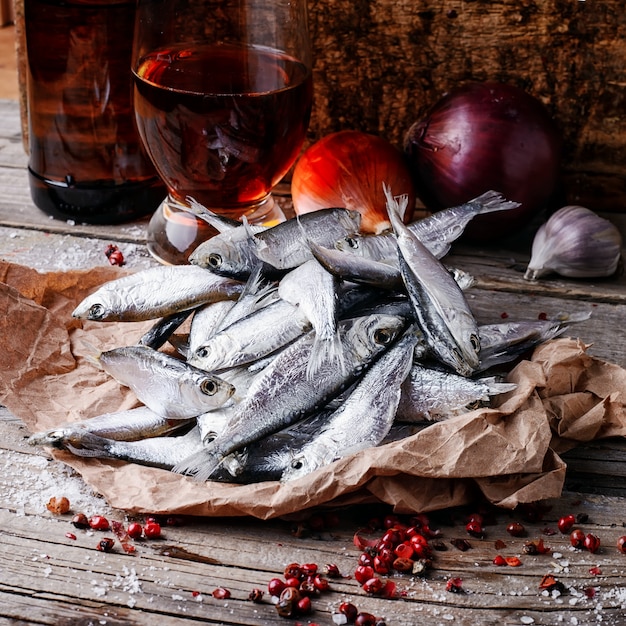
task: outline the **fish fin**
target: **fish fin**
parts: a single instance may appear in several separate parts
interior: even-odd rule
[[[190,357],[189,352],[189,334],[172,334],[168,339],[168,343],[175,349],[177,353],[186,358]]]
[[[110,440],[84,430],[83,431],[71,433],[56,446],[70,451],[74,455],[83,457],[116,458],[109,451],[108,447]]]
[[[391,189],[386,183],[383,183],[383,189],[386,200],[387,211],[394,230],[396,230],[397,223],[402,221],[404,216],[408,208],[408,194],[403,194],[399,196],[393,196]]]
[[[338,367],[343,376],[346,371],[342,343],[338,332],[335,332],[331,337],[323,337],[315,333],[310,355],[307,365],[306,375],[308,380],[313,380],[322,368],[329,365],[334,364]]]
[[[190,212],[204,221],[220,233],[229,231],[241,225],[239,221],[219,215],[210,210],[192,197],[188,196],[187,199],[188,205],[178,202],[172,198],[168,198],[167,202],[183,210]]]
[[[87,340],[83,339],[81,341],[81,345],[84,350],[84,354],[80,355],[84,357],[86,360],[95,365],[99,368],[102,369],[100,358],[103,352],[97,348]]]
[[[206,482],[211,476],[221,465],[224,462],[225,458],[215,452],[206,449],[202,449],[185,458],[179,462],[172,468],[172,472],[182,474],[190,475],[198,482]]]

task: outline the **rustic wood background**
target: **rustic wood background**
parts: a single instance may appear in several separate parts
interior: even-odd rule
[[[568,201],[582,203],[599,210],[622,211],[626,197],[626,180],[623,165],[626,160],[626,17],[623,3],[615,0],[309,0],[310,28],[314,46],[315,106],[308,139],[312,141],[330,132],[349,127],[383,135],[399,146],[411,123],[421,118],[443,94],[463,82],[493,80],[516,84],[541,100],[554,117],[564,137],[564,180]]]

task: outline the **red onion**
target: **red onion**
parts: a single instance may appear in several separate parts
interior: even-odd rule
[[[547,205],[557,189],[560,166],[561,139],[555,124],[541,102],[526,92],[514,86],[493,82],[466,84],[450,92],[434,105],[424,120],[412,124],[405,138],[404,148],[413,169],[418,193],[427,206],[435,210],[461,204],[491,189],[501,193],[509,200],[520,202],[522,206],[509,211],[479,216],[470,223],[465,232],[467,239],[486,242],[516,233]]]
[[[383,190],[383,184],[389,185],[393,196],[408,194],[409,198],[407,213],[404,217],[405,222],[410,221],[415,203],[414,186],[410,170],[401,151],[381,137],[354,130],[346,130],[327,135],[308,148],[299,159],[294,170],[291,186],[292,197],[296,214],[302,214],[325,208],[345,208],[357,210],[362,214],[361,231],[372,233],[379,233],[391,227],[386,210],[386,200]]]

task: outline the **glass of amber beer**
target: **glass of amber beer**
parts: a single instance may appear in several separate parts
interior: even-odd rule
[[[134,105],[139,133],[147,151],[168,191],[168,196],[153,215],[148,228],[148,248],[161,262],[173,264],[185,263],[189,254],[201,243],[217,232],[204,221],[185,209],[191,197],[218,215],[241,220],[244,215],[251,224],[272,224],[285,218],[270,193],[294,163],[303,145],[312,107],[311,51],[308,33],[306,0],[138,0],[133,52]]]

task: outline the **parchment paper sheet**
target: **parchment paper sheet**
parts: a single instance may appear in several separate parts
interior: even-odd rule
[[[481,409],[432,425],[409,438],[347,457],[290,484],[267,482],[242,486],[211,482],[203,483],[163,470],[128,463],[81,458],[55,450],[52,455],[71,466],[115,508],[138,513],[171,513],[208,516],[251,516],[264,519],[298,513],[312,507],[374,502],[391,503],[397,512],[429,511],[467,503],[482,495],[498,506],[510,507],[561,495],[566,468],[559,454],[580,442],[626,435],[626,370],[590,356],[580,340],[566,338],[549,341],[536,349],[530,361],[521,361],[508,375],[518,386],[515,391],[500,397],[498,408]],[[98,285],[121,275],[123,270],[105,267],[84,271],[42,274],[21,266],[0,262],[0,401],[33,432],[138,404],[134,396],[79,355],[85,343],[103,350],[134,343],[152,323],[81,323],[71,318],[72,309]]]

